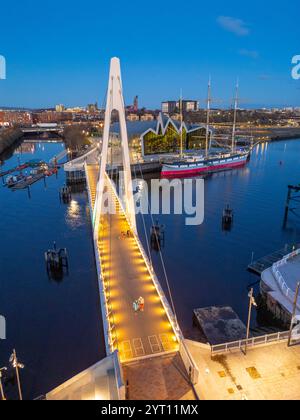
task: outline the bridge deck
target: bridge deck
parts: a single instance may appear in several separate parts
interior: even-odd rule
[[[130,228],[119,202],[113,191],[109,189],[109,194],[111,194],[116,204],[117,214],[102,216],[98,244],[98,251],[101,257],[102,264],[101,269],[105,280],[107,296],[110,300],[111,316],[110,320],[115,326],[117,340],[115,346],[119,351],[121,363],[134,359],[170,351],[178,351],[178,343],[175,335],[145,262],[134,237],[121,238],[121,232],[127,232]],[[88,182],[91,190],[90,194],[93,207],[95,202],[97,178],[100,169],[97,165],[87,166]],[[145,308],[144,312],[135,313],[133,309],[133,302],[141,296],[145,299]]]

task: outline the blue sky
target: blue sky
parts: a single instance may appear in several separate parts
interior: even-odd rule
[[[97,100],[102,105],[106,89],[109,58],[118,55],[121,59],[126,104],[132,103],[134,95],[139,94],[141,107],[159,107],[161,100],[177,98],[182,87],[184,97],[199,99],[203,107],[206,94],[208,75],[212,77],[215,106],[231,104],[236,77],[240,78],[241,92],[241,101],[249,106],[256,105],[275,106],[279,105],[300,106],[300,81],[294,81],[291,77],[291,61],[293,56],[300,53],[299,1],[293,0],[279,5],[275,2],[256,0],[249,2],[216,0],[212,3],[195,0],[183,1],[172,0],[145,2],[133,0],[103,2],[99,0],[73,1],[66,0],[46,2],[30,0],[3,2],[1,6],[0,45],[0,54],[5,56],[7,63],[7,80],[0,80],[0,105],[34,107],[53,106],[58,103],[69,105],[84,105]]]

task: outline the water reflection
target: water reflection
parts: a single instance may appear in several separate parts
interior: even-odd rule
[[[30,154],[34,154],[36,151],[36,144],[31,142],[27,143],[22,143],[14,152],[15,155]]]
[[[78,227],[82,226],[85,221],[85,217],[83,215],[82,209],[78,201],[77,201],[73,198],[72,198],[68,206],[66,217],[66,221],[69,227],[73,229],[77,229]]]
[[[62,169],[58,178],[54,176],[47,178],[47,189],[41,181],[31,186],[31,200],[28,199],[26,191],[13,193],[0,185],[0,265],[1,269],[0,284],[0,307],[9,324],[9,336],[0,344],[0,367],[9,358],[12,348],[16,347],[26,367],[22,373],[22,384],[25,398],[35,398],[44,393],[105,357],[105,347],[102,335],[102,326],[97,287],[97,280],[91,234],[90,219],[86,212],[86,193],[74,193],[72,206],[60,204],[58,194],[66,180]],[[70,265],[68,277],[55,276],[48,279],[44,253],[54,241],[67,248]],[[34,157],[47,162],[62,151],[62,143],[46,143],[42,148],[36,143]],[[14,155],[14,148],[4,156],[5,160],[2,170],[7,170],[18,165],[18,155]],[[23,148],[22,161],[32,160],[31,151],[25,152]]]
[[[231,305],[245,323],[247,319],[248,292],[247,285],[259,282],[259,278],[246,271],[253,252],[257,259],[283,248],[286,243],[299,242],[300,219],[294,215],[290,215],[286,228],[282,228],[283,218],[288,184],[298,184],[300,177],[300,140],[290,140],[287,147],[284,142],[265,143],[256,147],[247,166],[243,169],[218,173],[205,179],[205,221],[200,227],[185,227],[184,217],[173,215],[157,217],[158,221],[166,226],[167,240],[163,255],[182,329],[187,332],[191,329],[192,309],[214,305]],[[234,223],[230,232],[222,232],[221,223],[222,211],[228,203],[234,211]],[[158,278],[163,282],[164,270],[157,256],[152,253],[152,258]],[[149,231],[152,223],[150,218],[146,216],[147,224],[147,231]],[[140,232],[143,232],[142,219],[138,217]],[[279,164],[284,155],[284,166]]]

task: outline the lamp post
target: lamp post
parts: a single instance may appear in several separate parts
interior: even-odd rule
[[[24,367],[24,365],[18,361],[16,353],[16,350],[14,349],[9,361],[14,369],[15,369],[18,387],[19,397],[20,400],[23,400],[21,385],[20,380],[19,369],[23,369]]]
[[[292,337],[292,332],[294,323],[295,315],[296,317],[297,304],[300,288],[300,282],[298,282],[296,290],[295,297],[294,301],[293,310],[290,327],[288,343],[288,347],[292,346],[291,345]]]
[[[6,400],[6,398],[4,392],[2,381],[2,373],[3,371],[7,371],[7,368],[5,367],[1,368],[0,369],[0,392],[1,400]]]
[[[250,333],[251,316],[252,310],[252,306],[257,306],[256,302],[253,296],[253,293],[254,291],[252,287],[248,295],[249,299],[249,308],[248,315],[247,332],[245,346],[245,355],[247,354],[247,350],[249,337]]]

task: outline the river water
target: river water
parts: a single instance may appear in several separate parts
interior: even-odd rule
[[[26,191],[13,192],[0,185],[0,230],[1,234],[0,251],[0,313],[6,317],[7,325],[7,340],[0,342],[0,366],[5,365],[13,347],[15,347],[26,367],[22,374],[25,397],[34,398],[47,391],[84,369],[93,364],[105,355],[100,314],[90,221],[87,205],[87,197],[84,192],[73,194],[71,203],[67,205],[60,203],[58,191],[65,181],[65,174],[61,168],[57,177],[46,178],[46,187],[42,181],[31,186],[31,199]],[[53,241],[57,242],[57,247],[67,247],[70,267],[69,274],[61,283],[49,280],[45,267],[44,252],[53,246]],[[37,158],[47,161],[62,150],[63,144],[36,143],[31,145],[23,144],[23,154],[16,153],[3,166],[3,170],[17,165],[18,157],[24,162],[30,159]]]
[[[57,177],[53,177],[32,186],[30,197],[26,191],[13,192],[0,185],[0,313],[7,319],[7,340],[0,342],[0,366],[5,365],[14,346],[26,366],[22,374],[22,378],[25,398],[34,398],[46,392],[101,359],[105,354],[90,223],[86,193],[82,191],[73,194],[71,203],[66,205],[59,202],[58,190],[66,180],[61,169]],[[260,279],[246,270],[253,252],[257,258],[281,248],[287,243],[299,242],[300,219],[292,215],[284,228],[283,217],[288,184],[298,184],[300,180],[300,139],[261,145],[254,150],[250,163],[243,169],[216,174],[205,180],[205,221],[201,226],[185,227],[184,216],[161,216],[157,219],[166,226],[166,240],[163,256],[179,322],[185,334],[192,334],[192,311],[196,308],[214,305],[230,305],[245,323],[247,316],[247,287]],[[55,240],[59,247],[67,247],[71,267],[68,275],[60,282],[49,280],[45,268],[44,253],[52,244]],[[18,151],[6,161],[2,169],[16,166],[19,158],[24,162],[33,158],[40,158],[47,161],[62,150],[62,144],[37,143],[31,145],[23,144],[23,151]],[[228,203],[234,210],[234,223],[231,232],[222,232],[221,223],[222,210]],[[161,261],[155,251],[152,255],[157,274],[166,290]],[[138,223],[140,234],[146,247],[141,216]],[[151,227],[151,219],[146,217],[147,231]],[[253,325],[257,321],[253,315]]]

